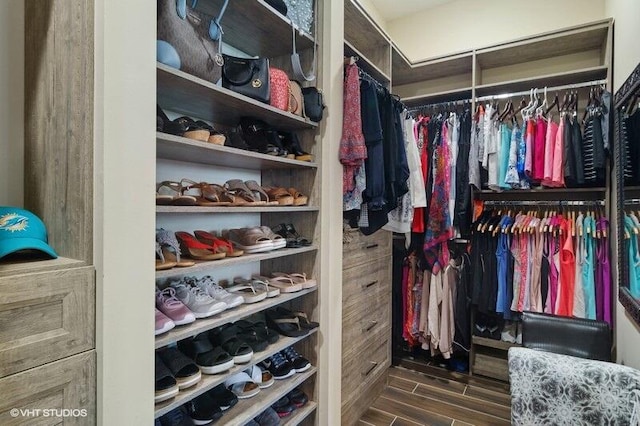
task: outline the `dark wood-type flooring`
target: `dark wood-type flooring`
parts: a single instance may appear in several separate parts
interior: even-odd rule
[[[376,426],[410,426],[425,425],[444,426],[481,425],[494,426],[510,424],[510,397],[508,384],[486,378],[448,371],[441,368],[409,360],[403,360],[398,367],[392,367],[389,371],[389,384],[381,395],[360,419],[359,425]]]

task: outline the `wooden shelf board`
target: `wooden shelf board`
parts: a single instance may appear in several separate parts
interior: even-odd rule
[[[284,426],[296,426],[300,424],[304,420],[315,411],[317,407],[317,402],[309,401],[304,407],[298,408],[287,418],[282,419],[284,422]]]
[[[254,354],[250,362],[245,364],[236,365],[223,374],[212,375],[202,374],[202,380],[196,385],[181,392],[174,398],[155,405],[155,409],[154,418],[157,418],[180,406],[224,382],[227,378],[252,366],[298,342],[307,338],[315,333],[315,329],[305,336],[294,338],[281,336],[277,342],[267,347],[264,351]]]
[[[512,347],[519,347],[522,345],[515,343],[511,343],[500,340],[495,340],[490,338],[486,338],[478,336],[472,336],[472,340],[473,344],[481,346],[489,347],[502,350],[507,350]]]
[[[156,213],[177,214],[192,214],[225,213],[280,213],[303,212],[315,212],[319,211],[319,207],[313,206],[268,206],[246,207],[228,207],[223,206],[215,207],[191,206],[156,206]]]
[[[299,168],[318,168],[318,163],[301,161],[249,151],[227,146],[222,146],[159,132],[156,136],[156,154],[158,158],[228,167],[231,163],[238,168],[259,170],[270,169]]]
[[[466,87],[464,88],[456,89],[433,93],[402,98],[402,102],[408,107],[417,106],[430,103],[469,99],[470,100],[472,96],[472,87]]]
[[[244,304],[240,306],[209,318],[199,319],[189,325],[183,326],[178,326],[172,330],[155,338],[155,348],[157,349],[224,325],[230,323],[237,321],[242,318],[307,295],[317,290],[317,286],[314,288],[308,289],[293,293],[285,293],[273,298],[268,298],[260,302],[251,304]]]
[[[369,47],[374,48],[386,46],[390,46],[390,39],[382,32],[378,26],[354,0],[344,0],[344,39],[348,41],[351,45],[362,51],[366,51]]]
[[[536,87],[540,87],[549,86],[549,87],[573,84],[603,79],[607,78],[608,66],[596,66],[577,70],[539,76],[489,84],[475,86],[476,96],[500,95],[503,92],[514,92],[526,90]]]
[[[482,200],[511,201],[522,201],[531,200],[536,201],[540,200],[551,201],[568,201],[591,200],[605,200],[606,188],[599,187],[597,188],[549,188],[526,190],[507,190],[502,192],[498,192],[490,190],[474,191],[478,198]]]
[[[224,30],[223,41],[236,48],[252,56],[256,56],[272,58],[277,56],[290,55],[292,51],[292,30],[290,20],[269,5],[263,0],[234,0],[229,3],[221,24]],[[225,0],[208,0],[198,2],[197,8],[213,17],[218,15]],[[296,31],[296,43],[298,51],[313,47],[314,38],[309,34]],[[246,31],[250,26],[251,32]]]
[[[157,102],[162,107],[195,118],[205,119],[217,123],[236,127],[241,117],[250,117],[262,119],[278,130],[290,130],[316,128],[318,124],[309,120],[278,109],[269,105],[245,96],[163,64],[157,62]]]
[[[397,86],[456,75],[471,74],[473,57],[472,51],[440,58],[431,59],[414,63],[408,63],[404,57],[395,49],[393,49],[392,56],[392,67],[393,85]]]
[[[478,65],[483,69],[505,66],[514,64],[514,59],[517,58],[517,63],[522,63],[584,51],[603,48],[606,44],[609,22],[601,22],[590,26],[541,36],[483,49],[477,50],[477,57]]]
[[[245,424],[255,417],[267,408],[272,405],[289,392],[303,383],[317,372],[317,367],[313,367],[302,373],[298,373],[294,376],[288,379],[282,380],[276,380],[274,384],[269,388],[261,390],[259,394],[252,398],[242,399],[232,408],[218,421],[217,425],[241,426]]]
[[[196,265],[190,267],[180,268],[174,268],[166,270],[156,271],[156,279],[168,278],[176,276],[180,276],[192,274],[218,268],[233,266],[255,262],[300,254],[317,250],[316,244],[311,246],[299,248],[287,248],[275,250],[269,252],[254,254],[249,254],[232,258],[225,258],[213,261],[196,261]]]
[[[86,263],[82,261],[68,258],[60,257],[56,259],[51,259],[44,255],[30,253],[29,255],[20,253],[5,257],[0,262],[0,277],[38,273],[68,269],[86,266]]]
[[[392,79],[376,65],[350,43],[346,39],[344,42],[344,55],[348,57],[349,56],[356,56],[360,58],[357,62],[357,66],[379,82],[382,83],[389,83]]]

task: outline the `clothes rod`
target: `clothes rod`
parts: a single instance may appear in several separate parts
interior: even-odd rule
[[[604,200],[577,201],[553,201],[549,200],[533,201],[498,200],[487,200],[482,203],[486,206],[541,206],[539,205],[548,206],[604,206],[605,204]]]
[[[412,112],[421,110],[422,109],[428,109],[438,107],[458,106],[466,104],[470,104],[472,100],[470,97],[465,99],[459,99],[452,101],[448,101],[435,103],[425,104],[409,107],[408,111]]]
[[[605,85],[607,84],[607,80],[596,80],[587,82],[571,84],[546,88],[547,92],[559,91],[575,89],[594,86]],[[481,102],[487,100],[500,99],[504,99],[513,97],[520,96],[530,95],[532,87],[531,89],[524,91],[503,94],[493,95],[488,95],[475,98],[476,102]],[[543,87],[537,87],[539,90],[544,89],[544,85]]]

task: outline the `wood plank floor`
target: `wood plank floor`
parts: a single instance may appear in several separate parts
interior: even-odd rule
[[[379,397],[360,419],[359,426],[414,426],[423,425],[446,426],[483,425],[491,426],[510,425],[510,405],[509,384],[476,376],[453,372],[419,362],[403,360],[399,366],[389,369],[389,382],[387,387]]]

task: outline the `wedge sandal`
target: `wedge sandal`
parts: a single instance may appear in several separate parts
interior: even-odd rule
[[[244,182],[248,189],[253,193],[254,199],[265,202],[265,205],[279,205],[279,202],[275,200],[271,200],[269,196],[261,186],[254,180],[250,180]]]
[[[264,188],[265,191],[271,199],[277,201],[280,206],[290,206],[294,204],[294,197],[284,188],[273,187]]]
[[[205,231],[199,230],[195,230],[194,234],[197,239],[203,243],[209,245],[217,252],[221,251],[226,253],[226,257],[238,257],[244,254],[244,251],[239,249],[235,248],[232,242],[226,239],[218,237],[211,233]]]
[[[182,179],[180,183],[186,192],[191,191],[195,192],[193,196],[196,200],[196,205],[205,207],[222,206],[227,206],[232,204],[233,200],[228,197],[224,197],[224,200],[222,199],[224,195],[211,185],[205,182],[197,183],[188,179]]]
[[[226,182],[224,186],[227,190],[229,192],[235,196],[240,198],[245,201],[247,205],[251,206],[266,205],[266,201],[262,201],[254,196],[254,194],[241,179],[233,179]]]
[[[186,232],[177,232],[175,235],[180,244],[181,250],[191,258],[199,260],[218,260],[226,257],[226,252],[214,252],[213,248],[199,241],[192,235]]]
[[[195,265],[194,261],[183,259],[181,257],[180,245],[173,232],[168,231],[162,228],[156,231],[156,241],[161,246],[162,256],[166,262],[173,263],[178,267],[189,267]],[[158,269],[158,265],[156,263],[156,269]]]
[[[299,192],[296,188],[290,188],[286,191],[294,198],[293,205],[296,206],[303,206],[308,204],[308,197]]]

